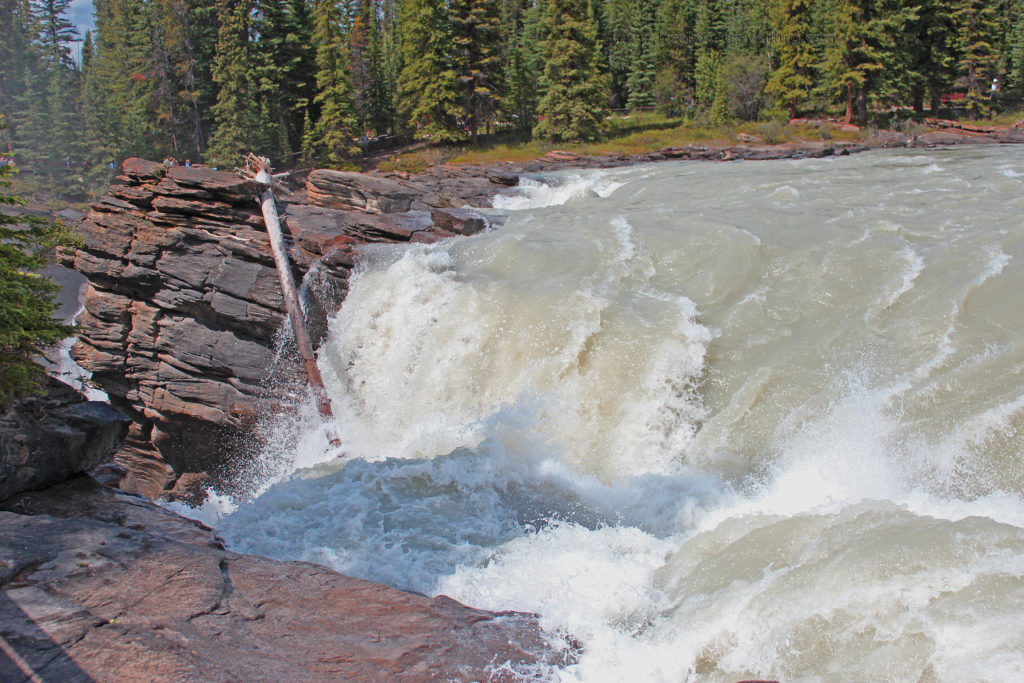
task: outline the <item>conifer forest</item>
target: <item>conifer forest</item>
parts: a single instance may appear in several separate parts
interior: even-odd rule
[[[233,167],[248,150],[270,157],[281,168],[305,165],[345,166],[383,138],[478,144],[482,140],[539,138],[553,143],[599,138],[609,110],[653,110],[669,116],[720,122],[823,115],[863,124],[879,111],[928,112],[953,96],[970,113],[983,118],[1000,97],[1019,97],[1024,85],[1024,0],[353,0],[94,0],[95,30],[80,35],[68,17],[69,0],[0,0],[0,113],[8,125],[0,134],[0,152],[43,185],[67,189],[72,176],[85,186],[102,184],[120,160],[132,156]]]

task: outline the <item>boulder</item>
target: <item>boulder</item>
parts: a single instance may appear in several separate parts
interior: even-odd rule
[[[73,475],[91,470],[110,459],[127,433],[131,420],[127,415],[106,403],[86,400],[79,392],[55,379],[49,378],[45,386],[45,394],[25,399],[13,404],[0,419],[0,500],[23,491],[40,489],[65,480]]]
[[[435,226],[441,230],[462,235],[472,235],[487,229],[488,223],[486,216],[480,212],[469,209],[462,209],[450,208],[448,209],[434,209],[431,214]]]
[[[0,679],[21,681],[34,671],[32,680],[89,681],[158,680],[194,681],[263,680],[340,681],[507,681],[553,675],[555,666],[572,662],[573,651],[552,648],[541,631],[536,615],[471,609],[449,598],[418,596],[302,562],[283,562],[226,551],[211,529],[141,500],[82,478],[40,493],[21,495],[4,503],[0,512],[0,631],[7,657],[0,657]]]
[[[410,210],[413,201],[423,193],[394,180],[360,173],[320,169],[311,172],[307,179],[306,188],[309,201],[316,206],[357,211],[375,214],[398,213]]]

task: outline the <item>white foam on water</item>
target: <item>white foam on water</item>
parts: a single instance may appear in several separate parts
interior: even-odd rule
[[[549,179],[521,178],[515,192],[495,196],[492,202],[492,208],[517,211],[563,205],[575,199],[591,196],[606,198],[625,183],[616,180],[614,174],[603,171],[573,173],[562,177]]]
[[[942,227],[950,207],[937,198],[933,215],[898,203],[943,173],[906,174],[906,168],[937,164],[958,171],[972,159],[950,154],[874,156],[817,167],[819,174],[838,174],[839,193],[828,182],[802,183],[789,166],[672,166],[644,170],[650,204],[628,209],[626,192],[610,194],[605,210],[575,194],[542,210],[541,188],[529,215],[514,215],[502,230],[454,242],[380,254],[357,276],[320,355],[345,445],[342,459],[325,447],[324,426],[308,408],[276,423],[257,497],[211,503],[211,518],[234,550],[321,563],[352,574],[494,610],[535,611],[553,639],[568,633],[584,646],[578,663],[539,676],[566,681],[894,680],[899,681],[1016,680],[1024,670],[1024,477],[1020,463],[1024,399],[1011,377],[1021,369],[1020,316],[1006,315],[980,333],[974,328],[1016,288],[1019,199],[1007,196],[1002,234],[976,218],[957,185],[947,200],[965,212],[962,225]],[[722,203],[703,210],[700,201],[742,184],[767,190],[771,181],[779,197],[799,197],[814,222]],[[876,176],[888,197],[850,180]],[[969,170],[973,178],[996,166],[986,161]]]

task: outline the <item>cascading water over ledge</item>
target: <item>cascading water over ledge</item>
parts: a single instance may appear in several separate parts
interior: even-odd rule
[[[347,445],[344,461],[317,462],[323,425],[301,415],[277,426],[290,442],[263,454],[274,476],[259,483],[261,495],[214,521],[230,546],[249,552],[319,562],[346,572],[483,607],[537,612],[551,634],[569,633],[584,646],[579,662],[550,675],[566,681],[789,680],[1010,680],[1024,673],[1024,392],[1020,379],[1024,370],[1024,203],[1017,152],[1007,148],[867,153],[858,157],[732,165],[669,164],[567,174],[559,186],[531,187],[493,210],[508,216],[503,228],[434,245],[374,249],[359,271],[318,355]]]

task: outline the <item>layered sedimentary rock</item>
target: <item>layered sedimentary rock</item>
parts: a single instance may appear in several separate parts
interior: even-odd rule
[[[346,576],[312,564],[277,561],[225,551],[212,530],[134,497],[80,478],[39,493],[19,495],[0,504],[0,678],[4,680],[93,681],[156,680],[193,681],[264,680],[287,681],[430,681],[517,680],[513,672],[535,672],[573,655],[553,650],[544,640],[534,616],[517,613],[493,613],[467,607],[445,597],[427,598]]]
[[[298,364],[275,350],[275,335],[286,319],[283,299],[256,197],[261,188],[235,174],[202,167],[174,167],[130,158],[104,198],[94,204],[79,228],[84,244],[62,260],[89,278],[74,358],[111,397],[112,403],[128,412],[135,422],[116,459],[129,470],[123,486],[154,498],[170,488],[181,473],[216,472],[223,468],[226,451],[239,451],[240,438],[261,409],[261,386],[273,370],[285,380],[299,377]],[[330,171],[313,171],[306,187],[278,195],[296,281],[309,286],[308,309],[314,333],[343,300],[359,245],[372,242],[431,241],[484,228],[484,219],[461,210],[448,217],[444,207],[461,206],[496,189],[486,177],[459,181],[466,197],[450,191],[439,180],[420,182]],[[442,219],[446,229],[435,227],[431,210]]]

